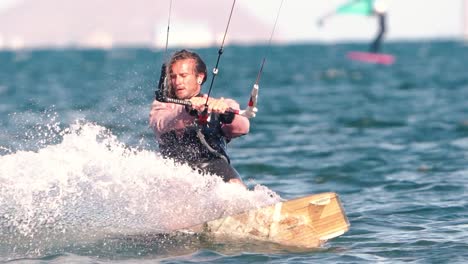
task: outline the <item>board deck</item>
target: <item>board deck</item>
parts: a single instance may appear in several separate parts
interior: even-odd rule
[[[393,55],[380,53],[361,52],[359,51],[351,51],[353,52],[348,52],[346,55],[349,59],[359,61],[370,63],[382,64],[389,65],[393,64],[395,60],[395,58]]]
[[[337,194],[331,192],[312,195],[279,203],[269,206],[226,217],[211,221],[185,229],[185,231],[197,233],[201,233],[216,237],[225,237],[237,239],[251,239],[272,242],[287,246],[310,248],[319,247],[328,240],[341,235],[349,230],[349,223]]]

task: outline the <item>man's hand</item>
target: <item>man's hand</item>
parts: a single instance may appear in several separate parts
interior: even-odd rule
[[[213,98],[209,98],[208,103],[208,112],[210,112],[222,114],[226,112],[229,108],[228,104],[225,102],[224,98],[217,99]],[[205,109],[205,105],[207,98],[206,96],[202,97],[192,97],[190,100],[192,107],[193,108],[200,112],[201,112]]]

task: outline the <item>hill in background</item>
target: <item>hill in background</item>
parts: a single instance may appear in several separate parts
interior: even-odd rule
[[[157,0],[54,0],[23,0],[19,5],[3,11],[0,15],[0,48],[14,49],[23,48],[74,47],[95,47],[100,48],[123,47],[161,47],[165,45],[169,11],[169,1]],[[217,45],[221,42],[226,26],[232,2],[227,0],[212,1],[208,0],[173,0],[170,29],[169,40],[170,46],[182,46],[196,47]],[[266,25],[241,5],[237,4],[234,11],[226,42],[239,43],[267,42],[271,29],[271,25]]]

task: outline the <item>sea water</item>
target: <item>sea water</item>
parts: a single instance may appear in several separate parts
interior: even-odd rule
[[[267,60],[261,80],[257,117],[251,120],[250,134],[231,141],[228,147],[232,162],[248,186],[248,190],[222,182],[217,176],[203,175],[161,157],[153,133],[148,125],[148,116],[164,54],[162,50],[139,49],[87,50],[76,49],[1,51],[0,59],[0,260],[15,263],[112,263],[157,262],[177,263],[198,262],[221,263],[463,263],[468,261],[468,106],[467,47],[454,41],[385,43],[385,51],[396,56],[396,63],[390,66],[367,64],[347,60],[345,54],[352,50],[365,50],[367,46],[359,44],[312,44],[273,46],[269,52],[267,46],[226,46],[212,92],[215,97],[231,97],[245,107],[264,55]],[[171,230],[283,200],[329,191],[335,192],[340,196],[351,225],[350,231],[319,248],[310,250],[286,248],[278,245],[251,241],[217,241],[186,235],[172,237],[168,234]],[[215,65],[218,47],[196,49],[211,68]]]

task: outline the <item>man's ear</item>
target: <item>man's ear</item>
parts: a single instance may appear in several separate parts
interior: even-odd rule
[[[198,84],[202,84],[205,77],[205,75],[203,74],[198,74],[197,78],[197,82]]]

